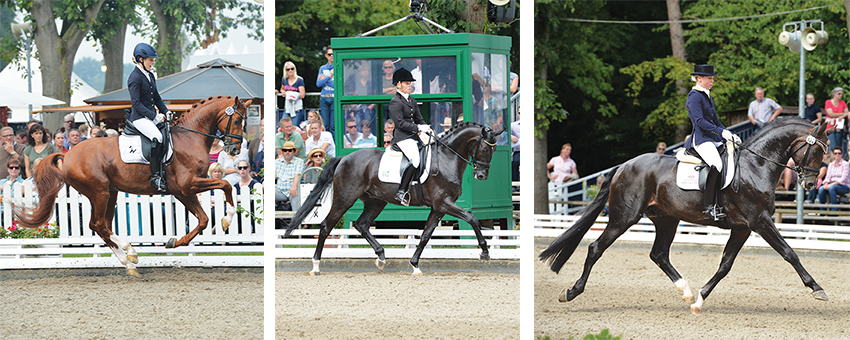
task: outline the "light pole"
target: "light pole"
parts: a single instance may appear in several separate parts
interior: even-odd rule
[[[811,51],[815,49],[817,45],[824,45],[828,40],[828,35],[823,29],[823,22],[820,20],[803,20],[803,21],[784,23],[782,31],[779,36],[779,41],[781,45],[786,46],[794,53],[800,53],[800,73],[799,88],[798,113],[801,118],[805,118],[805,50]],[[796,224],[803,224],[803,213],[804,191],[802,187],[797,184],[797,213]],[[818,22],[820,25],[821,30],[817,31],[812,26]]]
[[[32,77],[30,55],[31,57],[31,45],[32,37],[26,33],[31,33],[31,27],[29,23],[19,24],[11,23],[11,29],[13,33],[16,37],[26,36],[25,45],[26,50],[27,68],[27,72],[28,92],[32,94]],[[32,104],[28,104],[28,121],[32,120]]]

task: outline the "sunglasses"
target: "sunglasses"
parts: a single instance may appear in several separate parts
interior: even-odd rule
[[[19,166],[9,166],[8,169],[16,170],[20,170],[22,168]]]
[[[295,70],[295,68],[287,68],[284,70],[288,71]]]
[[[322,154],[316,154],[311,157],[315,158],[324,158],[324,155]]]
[[[326,56],[333,56],[333,53],[327,53]]]
[[[347,126],[347,128],[351,129],[352,128],[356,128],[356,126]]]
[[[64,121],[64,123],[73,123],[73,121]]]
[[[385,141],[384,144],[384,146],[390,145],[392,143],[390,142]]]
[[[246,170],[250,168],[247,166],[239,166],[238,165],[237,170]]]
[[[296,150],[292,149],[283,149],[282,152],[293,152]]]
[[[392,69],[395,67],[391,66],[386,66],[382,68],[386,69]]]

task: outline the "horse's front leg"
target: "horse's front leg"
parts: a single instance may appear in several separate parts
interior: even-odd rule
[[[783,259],[790,263],[801,278],[805,286],[809,287],[812,291],[813,298],[825,301],[829,299],[824,291],[815,281],[802,265],[797,254],[787,243],[782,237],[771,220],[767,219],[766,223],[759,224],[760,228],[754,229]]]
[[[693,314],[701,314],[704,301],[719,282],[722,279],[727,275],[730,270],[737,255],[745,242],[751,233],[749,229],[732,229],[730,233],[730,237],[724,249],[719,269],[714,275],[700,290],[696,302],[691,305],[691,310]]]
[[[427,219],[425,225],[419,244],[414,253],[410,261],[410,262],[414,269],[413,275],[421,275],[422,273],[418,265],[421,254],[427,244],[440,221],[444,215],[443,213],[439,213],[432,209],[432,210]]]
[[[222,219],[221,224],[223,232],[227,230],[231,224],[231,222],[236,213],[236,210],[232,194],[233,186],[229,184],[226,180],[219,179],[201,178],[197,177],[192,179],[192,184],[187,192],[182,193],[186,196],[194,195],[198,193],[218,189],[223,190],[225,197],[225,201],[227,204],[225,215]]]
[[[173,194],[199,221],[198,225],[186,235],[178,240],[175,238],[171,238],[166,244],[166,248],[174,248],[187,245],[195,237],[207,226],[209,219],[199,202],[197,197],[194,193],[187,196],[179,194]]]
[[[453,202],[444,202],[440,204],[435,203],[433,209],[458,218],[470,224],[475,232],[478,244],[482,251],[480,255],[480,259],[486,261],[490,260],[489,252],[486,241],[482,233],[480,224],[476,217],[458,206]]]

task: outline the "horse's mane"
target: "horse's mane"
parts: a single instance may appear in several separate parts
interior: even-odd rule
[[[445,131],[443,135],[443,139],[447,139],[452,136],[452,134],[456,132],[458,130],[464,129],[470,126],[478,127],[483,128],[490,128],[482,124],[470,121],[464,121],[452,126],[449,130]]]
[[[791,117],[787,116],[785,117],[778,117],[771,122],[767,124],[753,135],[746,141],[754,140],[758,140],[758,138],[764,134],[770,133],[774,130],[791,125],[798,125],[810,128],[814,126],[811,122],[803,118],[795,116]]]
[[[203,111],[204,108],[213,104],[218,103],[222,100],[232,99],[234,97],[228,96],[224,96],[220,95],[215,97],[211,96],[206,99],[203,99],[196,103],[188,110],[177,118],[177,122],[174,124],[187,123],[196,120],[199,112]]]

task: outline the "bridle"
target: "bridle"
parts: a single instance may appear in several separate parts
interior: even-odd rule
[[[819,145],[825,155],[827,147],[826,143],[816,138],[815,134],[819,129],[820,124],[812,131],[811,135],[807,136],[804,143],[802,143],[791,153],[793,155],[800,151],[804,146],[806,149],[804,155],[799,164],[806,164],[806,160],[808,159],[812,146]],[[796,165],[793,167],[787,165],[767,158],[758,153],[747,148],[742,147],[742,149],[747,150],[759,157],[770,162],[793,171],[798,174],[798,182],[803,182],[809,175],[805,172],[814,173],[818,173],[819,169],[803,165]]]
[[[175,127],[216,139],[223,140],[225,148],[237,144],[241,144],[243,138],[242,136],[229,133],[234,119],[234,113],[238,114],[244,122],[245,118],[244,114],[237,109],[238,102],[231,106],[227,107],[225,110],[226,115],[221,117],[217,121],[216,126],[218,126],[225,117],[228,117],[227,127],[226,128],[225,133],[213,135],[191,129],[178,125],[174,125]]]
[[[485,170],[489,170],[492,162],[484,162],[477,159],[477,154],[479,147],[482,142],[492,148],[496,148],[496,143],[491,143],[485,140],[484,139],[484,133],[480,136],[473,146],[473,150],[469,158],[473,159],[472,161],[462,156],[448,145],[440,139],[435,137],[432,132],[428,132],[431,138],[448,149],[459,158],[469,165],[473,166],[473,170],[477,170],[480,168]],[[491,128],[485,127],[485,134]]]

